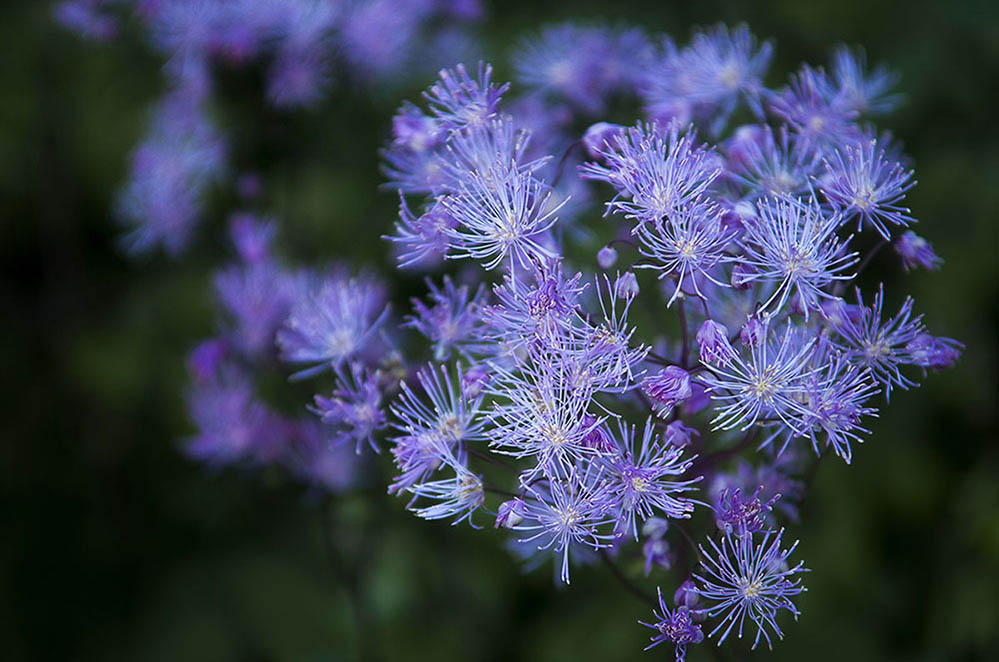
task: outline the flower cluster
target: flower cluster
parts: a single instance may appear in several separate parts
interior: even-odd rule
[[[361,85],[380,85],[399,80],[404,73],[431,72],[437,66],[469,54],[474,49],[463,28],[483,15],[479,0],[241,0],[62,0],[53,9],[57,22],[88,39],[109,41],[118,35],[128,13],[137,18],[148,42],[164,60],[168,89],[153,112],[145,135],[134,151],[129,178],[120,191],[117,216],[129,232],[125,238],[128,248],[139,253],[162,247],[171,256],[183,252],[203,214],[206,194],[213,184],[226,180],[230,170],[224,135],[210,111],[216,69],[262,68],[268,104],[281,110],[314,106],[326,96],[336,77]],[[241,190],[258,187],[251,178],[235,182]]]
[[[554,555],[558,577],[568,583],[572,566],[596,558],[627,558],[629,542],[640,541],[646,571],[676,572],[683,581],[670,608],[660,590],[651,646],[671,642],[682,660],[689,645],[749,631],[753,646],[782,637],[780,611],[796,616],[803,568],[783,545],[783,523],[798,521],[805,466],[830,453],[849,463],[878,411],[876,395],[915,386],[917,374],[956,363],[961,343],[928,333],[910,298],[892,315],[882,284],[865,300],[858,276],[891,240],[906,269],[940,267],[932,246],[907,228],[916,222],[903,202],[914,181],[898,146],[868,123],[894,107],[893,76],[883,69],[868,71],[862,51],[837,49],[829,71],[805,65],[782,89],[765,86],[772,45],[755,39],[744,26],[699,31],[685,48],[665,37],[658,47],[639,32],[567,25],[550,28],[522,43],[514,63],[524,95],[510,100],[511,87],[495,81],[489,64],[443,70],[421,105],[404,103],[393,122],[393,138],[383,152],[386,174],[402,200],[392,242],[401,268],[437,272],[450,263],[467,266],[439,280],[428,278],[429,299],[415,301],[409,324],[432,345],[432,362],[405,383],[389,424],[398,474],[390,490],[412,494],[410,506],[419,517],[472,523],[479,511],[494,513],[496,527],[512,530],[518,550],[531,557]],[[698,549],[699,570],[675,550],[689,542],[672,535],[703,504],[718,528]],[[640,101],[648,115],[631,125],[613,124],[605,114],[619,95]],[[583,222],[602,196],[605,221]],[[655,274],[658,284],[639,281],[643,268]],[[595,251],[596,263],[585,274],[587,249]]]
[[[773,45],[755,38],[745,26],[698,31],[687,46],[629,29],[565,25],[545,29],[518,45],[513,85],[497,81],[489,64],[444,68],[419,103],[404,102],[391,121],[391,138],[382,151],[385,176],[399,198],[399,216],[388,239],[400,268],[425,275],[426,296],[413,298],[410,315],[392,317],[388,284],[370,271],[288,268],[273,252],[276,224],[255,214],[234,214],[230,241],[238,257],[214,279],[221,318],[217,334],[191,352],[189,409],[198,431],[184,448],[209,466],[280,464],[305,482],[334,492],[356,480],[361,462],[382,451],[395,470],[388,486],[418,517],[478,527],[487,518],[510,535],[515,551],[535,563],[550,559],[562,583],[582,564],[601,559],[629,582],[618,562],[671,577],[677,586],[671,607],[658,589],[651,647],[671,642],[680,661],[690,645],[748,634],[754,647],[784,637],[779,619],[796,616],[803,568],[783,542],[784,526],[797,523],[811,468],[828,454],[850,463],[882,399],[959,360],[962,344],[930,333],[910,297],[894,308],[885,287],[859,278],[890,242],[905,269],[938,269],[943,261],[911,228],[916,221],[904,200],[915,182],[898,145],[869,123],[898,104],[890,72],[868,68],[861,50],[837,49],[828,70],[805,65],[781,88],[766,86]],[[167,55],[171,87],[134,159],[119,206],[132,248],[183,250],[210,184],[227,173],[227,142],[207,117],[213,65],[265,62],[270,102],[279,107],[309,105],[320,97],[335,62],[360,79],[384,81],[397,72],[418,43],[450,55],[462,39],[447,28],[480,14],[476,0],[354,1],[162,0],[134,2],[156,48]],[[70,0],[56,9],[59,21],[93,38],[110,39],[117,29],[115,2]],[[307,414],[288,417],[261,396],[270,377],[286,378],[312,389]],[[243,176],[236,187],[250,199],[261,183]],[[687,529],[702,522],[709,526],[698,546]],[[642,118],[611,116],[630,104]]]

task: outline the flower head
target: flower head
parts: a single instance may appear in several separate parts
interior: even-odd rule
[[[752,648],[757,646],[762,638],[772,648],[771,632],[783,639],[783,633],[775,620],[779,610],[787,610],[797,617],[799,612],[790,599],[806,590],[795,575],[807,571],[800,562],[792,567],[786,561],[797,545],[797,541],[789,550],[781,550],[783,529],[775,534],[765,533],[757,546],[754,535],[723,538],[720,545],[709,539],[712,554],[701,546],[701,567],[704,575],[694,574],[699,583],[698,593],[705,602],[704,612],[710,617],[721,617],[720,621],[707,636],[711,637],[720,632],[719,644],[723,643],[735,626],[741,639],[746,618],[758,628]]]
[[[639,623],[656,631],[651,639],[652,643],[644,650],[648,650],[664,642],[674,643],[675,647],[676,661],[681,662],[685,660],[686,648],[687,644],[697,644],[703,642],[704,636],[700,626],[695,623],[694,614],[687,605],[680,605],[672,611],[668,608],[662,594],[661,588],[657,588],[659,608],[653,612],[656,619],[654,623],[647,623],[639,620]]]

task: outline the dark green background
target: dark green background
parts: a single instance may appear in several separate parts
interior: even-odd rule
[[[190,433],[181,401],[184,351],[214,328],[208,279],[223,250],[223,212],[232,202],[220,193],[188,258],[128,261],[115,248],[117,231],[107,211],[152,102],[163,88],[158,62],[131,31],[109,46],[86,44],[50,25],[46,2],[6,2],[0,13],[0,254],[3,337],[0,352],[0,659],[18,660],[350,660],[363,655],[388,660],[670,660],[666,647],[642,654],[646,631],[634,622],[648,611],[598,570],[578,569],[570,590],[554,589],[547,569],[523,577],[494,534],[415,520],[377,488],[334,505],[338,553],[357,556],[356,537],[370,547],[350,581],[330,568],[323,547],[323,505],[277,475],[212,474],[180,457],[176,440]],[[501,62],[513,38],[552,18],[621,19],[686,39],[692,25],[747,20],[755,33],[778,41],[772,84],[803,60],[820,63],[835,42],[859,43],[900,72],[908,103],[884,125],[908,146],[920,182],[908,198],[925,234],[947,261],[942,272],[903,275],[885,267],[883,276],[896,293],[910,288],[934,332],[963,339],[968,348],[959,368],[929,378],[922,389],[895,396],[850,466],[823,462],[803,525],[792,530],[810,569],[800,619],[772,654],[731,649],[726,659],[815,660],[999,660],[999,498],[997,494],[997,274],[999,22],[994,3],[982,2],[635,2],[616,0],[541,7],[535,2],[498,2],[486,27],[488,55]],[[377,150],[397,100],[424,85],[365,93],[340,88],[315,112],[277,116],[262,109],[252,76],[231,76],[223,83],[221,112],[234,135],[237,163],[260,163],[268,182],[268,204],[281,216],[288,255],[314,261],[335,256],[390,265],[380,235],[394,218],[394,196],[378,191]],[[690,660],[714,660],[707,650],[692,650]]]

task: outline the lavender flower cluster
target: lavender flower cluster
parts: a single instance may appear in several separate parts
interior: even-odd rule
[[[660,590],[651,646],[672,642],[681,661],[688,645],[748,633],[754,645],[783,637],[778,612],[799,613],[792,599],[806,589],[781,527],[798,519],[807,453],[850,461],[882,394],[912,387],[918,375],[956,363],[961,343],[929,334],[910,297],[893,313],[881,284],[863,296],[856,278],[889,242],[906,268],[936,269],[941,261],[927,242],[908,229],[916,222],[903,201],[915,181],[898,144],[869,123],[898,104],[892,73],[868,69],[862,51],[839,48],[829,70],[805,65],[780,89],[763,83],[773,48],[741,27],[699,31],[686,47],[665,38],[656,46],[638,32],[570,26],[551,28],[523,43],[514,61],[524,96],[508,101],[510,85],[495,82],[489,64],[443,70],[420,106],[405,102],[394,119],[392,141],[384,150],[385,172],[403,200],[392,241],[401,267],[432,271],[453,263],[459,270],[434,282],[406,322],[429,342],[433,359],[403,383],[392,410],[390,449],[398,471],[389,491],[406,495],[416,516],[471,523],[486,512],[513,534],[517,553],[534,558],[554,555],[560,580],[569,583],[571,567],[598,557],[627,559],[638,542],[646,571],[673,569],[681,581],[670,606]],[[605,121],[608,110],[621,100],[641,103],[645,117],[629,127]],[[690,551],[689,521],[700,509],[710,513],[716,533]],[[596,254],[596,268],[578,260],[599,234],[613,236]],[[605,222],[587,228],[582,220],[603,196]],[[348,420],[326,407],[324,419],[338,426]],[[649,319],[650,329],[637,328],[631,318]],[[657,278],[640,286],[645,269]]]
[[[205,199],[212,187],[230,177],[228,138],[211,113],[214,78],[218,68],[264,68],[267,101],[278,110],[313,106],[325,97],[336,78],[360,85],[380,85],[469,54],[475,49],[464,27],[480,18],[484,10],[478,0],[200,0],[62,0],[54,9],[57,22],[86,38],[107,42],[119,35],[128,16],[136,17],[149,43],[166,61],[165,74],[168,89],[155,107],[146,133],[134,151],[129,176],[119,195],[116,216],[128,231],[124,244],[138,254],[161,248],[174,257],[185,250],[202,215]],[[261,187],[257,175],[247,174],[236,181],[237,190],[248,191]]]
[[[628,582],[616,563],[634,559],[648,575],[668,572],[677,586],[670,601],[658,590],[649,648],[671,642],[682,661],[689,645],[746,634],[755,646],[781,638],[780,611],[797,618],[804,568],[783,539],[808,489],[805,467],[832,453],[849,464],[881,399],[960,359],[961,343],[929,334],[910,297],[894,312],[881,285],[859,287],[858,276],[891,243],[905,271],[942,264],[928,242],[909,229],[916,221],[903,204],[915,181],[898,143],[869,124],[898,105],[892,73],[867,67],[862,51],[840,48],[828,70],[805,65],[780,89],[764,84],[773,49],[741,27],[698,31],[686,47],[636,30],[560,25],[522,41],[513,60],[519,98],[484,65],[443,69],[420,103],[404,103],[393,119],[383,170],[400,199],[399,217],[389,241],[401,269],[428,273],[426,294],[402,320],[391,315],[388,286],[370,272],[289,268],[273,250],[277,224],[260,214],[234,213],[230,233],[235,260],[216,274],[219,332],[191,352],[189,409],[198,429],[185,451],[212,467],[282,465],[302,481],[336,493],[359,479],[363,461],[386,446],[396,471],[388,487],[420,518],[479,526],[486,517],[511,533],[510,548],[530,565],[554,558],[557,579],[568,584],[573,567],[601,560]],[[335,63],[376,81],[394,71],[417,38],[453,36],[445,26],[477,17],[475,0],[383,2],[149,0],[131,3],[168,59],[171,86],[134,161],[119,206],[135,249],[185,247],[207,187],[227,171],[226,141],[207,116],[213,62],[269,61],[269,100],[278,107],[313,103]],[[70,0],[56,9],[61,22],[99,40],[114,36],[121,1]],[[302,416],[287,416],[258,395],[262,381],[291,372],[292,380],[327,379]],[[644,115],[628,126],[607,121],[629,105]],[[258,186],[244,178],[239,190],[249,200]],[[708,525],[696,545],[692,524]]]

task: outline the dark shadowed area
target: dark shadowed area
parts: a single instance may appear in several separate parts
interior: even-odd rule
[[[215,327],[209,280],[221,257],[229,200],[212,198],[207,219],[187,257],[130,259],[121,252],[110,207],[152,103],[162,90],[161,64],[134,31],[107,45],[87,43],[53,25],[47,2],[24,0],[0,8],[0,37],[5,53],[0,71],[0,301],[2,305],[0,459],[0,658],[7,660],[668,660],[669,646],[645,654],[647,607],[624,591],[599,567],[574,570],[572,588],[555,587],[548,566],[525,575],[490,526],[480,531],[417,520],[383,490],[392,469],[383,457],[369,487],[329,503],[276,473],[209,472],[177,452],[191,428],[184,411],[185,353]],[[895,394],[849,466],[830,460],[818,472],[802,525],[788,531],[810,569],[800,619],[770,653],[735,645],[716,655],[706,645],[690,650],[689,660],[999,660],[999,461],[997,407],[999,149],[995,84],[999,77],[999,10],[988,0],[906,4],[833,0],[542,3],[493,1],[483,48],[504,80],[514,39],[550,20],[626,22],[686,40],[693,26],[745,21],[758,36],[775,38],[777,54],[768,80],[780,81],[802,61],[822,63],[836,43],[863,44],[870,58],[898,70],[906,104],[881,124],[906,145],[920,180],[907,199],[924,235],[946,261],[940,272],[876,273],[898,292],[910,291],[937,334],[962,339],[967,349],[959,367],[927,378],[921,389]],[[225,79],[220,110],[267,180],[287,255],[312,264],[337,257],[394,272],[382,235],[397,214],[394,194],[381,190],[377,153],[399,100],[416,96],[429,80],[416,78],[393,90],[337,89],[316,109],[281,114],[239,102],[260,97],[250,76]],[[417,277],[400,275],[395,294],[401,303],[420,284]]]

